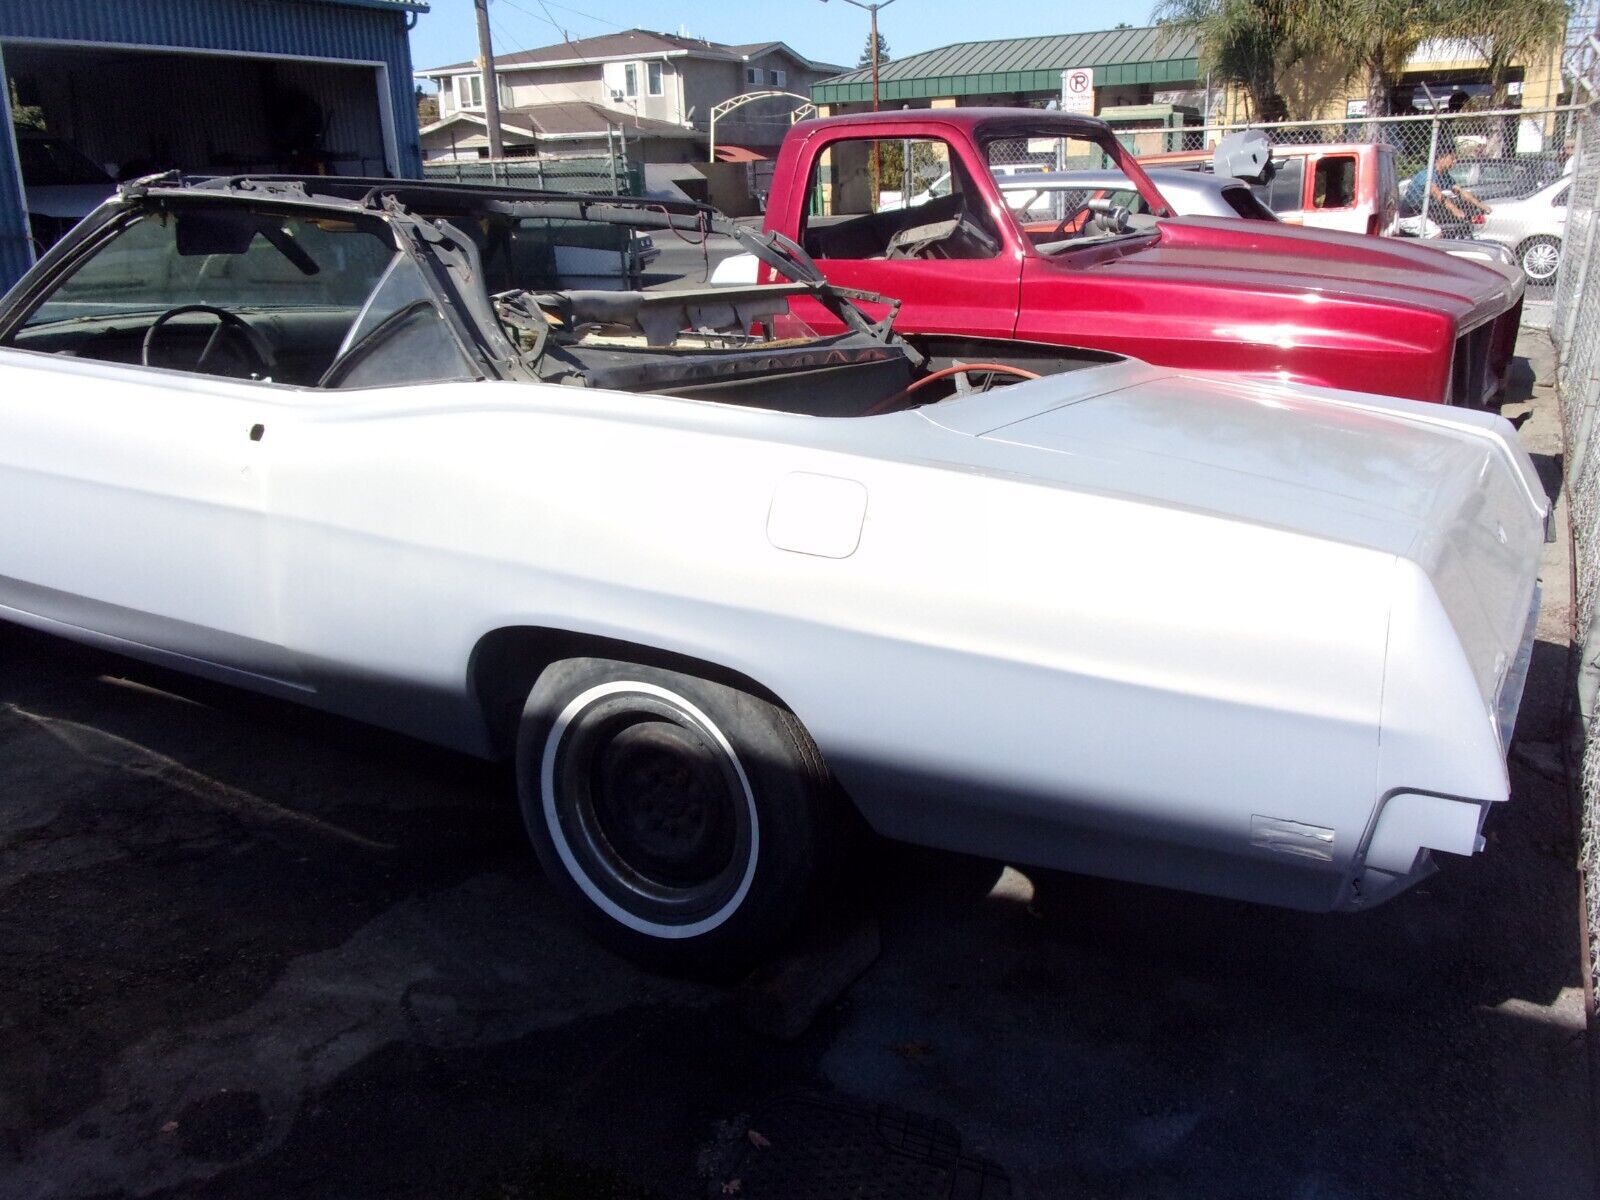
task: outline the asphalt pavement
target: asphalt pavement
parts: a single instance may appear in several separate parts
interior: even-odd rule
[[[1491,815],[1486,853],[1455,859],[1413,892],[1362,916],[1300,914],[939,854],[886,848],[867,861],[882,956],[798,1041],[777,1043],[745,1029],[728,990],[649,976],[595,947],[562,912],[527,852],[508,780],[499,769],[376,731],[0,625],[0,1197],[602,1198],[849,1195],[882,1168],[853,1129],[962,1162],[985,1196],[1346,1200],[1589,1196],[1594,1178],[1571,810],[1555,756],[1566,671],[1566,544],[1555,543],[1545,566],[1546,609],[1512,764],[1514,799]],[[1560,445],[1545,344],[1527,334],[1519,400],[1506,407],[1554,487]],[[929,1169],[901,1172],[883,1195],[939,1196]]]

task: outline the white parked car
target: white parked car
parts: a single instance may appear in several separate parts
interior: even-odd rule
[[[1126,208],[1132,216],[1149,215],[1149,205],[1123,173],[1115,170],[1074,170],[1000,179],[1001,193],[1012,210],[1032,221],[1068,216],[1095,198]],[[1279,217],[1258,198],[1247,181],[1188,170],[1156,168],[1147,172],[1176,217],[1213,216],[1278,221]]]
[[[0,614],[40,629],[384,725],[479,755],[512,758],[529,833],[552,883],[608,945],[662,968],[729,969],[770,947],[821,892],[857,814],[882,835],[985,855],[1314,910],[1363,910],[1430,873],[1433,852],[1475,853],[1486,814],[1509,794],[1505,758],[1530,652],[1547,501],[1509,423],[1488,413],[1287,385],[1178,374],[1096,352],[950,336],[904,340],[863,316],[779,238],[756,238],[694,206],[373,180],[309,179],[135,186],[56,246],[6,298],[0,327]],[[739,291],[627,293],[563,289],[537,239],[574,221],[698,231],[706,220],[795,281]],[[805,294],[833,308],[847,331],[818,337],[788,315],[788,297]]]
[[[1475,230],[1475,237],[1504,246],[1512,252],[1531,284],[1548,286],[1554,283],[1559,269],[1566,223],[1568,194],[1572,183],[1571,177],[1563,177],[1528,196],[1518,199],[1495,200],[1490,211]]]

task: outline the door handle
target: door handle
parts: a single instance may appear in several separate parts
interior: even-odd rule
[[[256,423],[249,429],[249,439],[253,442],[260,442],[264,435],[265,429],[263,424]]]

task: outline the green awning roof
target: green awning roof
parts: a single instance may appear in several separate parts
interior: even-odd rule
[[[1085,33],[958,43],[880,65],[880,100],[886,102],[953,96],[1060,90],[1060,71],[1081,66],[1095,68],[1095,87],[1188,82],[1199,76],[1198,43],[1192,34],[1167,27],[1141,27]],[[811,87],[811,100],[819,105],[871,101],[871,71],[864,67],[819,82]]]

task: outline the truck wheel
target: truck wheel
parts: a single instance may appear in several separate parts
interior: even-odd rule
[[[1547,285],[1553,283],[1559,268],[1561,244],[1559,239],[1546,235],[1540,235],[1527,240],[1518,247],[1517,254],[1518,261],[1530,283],[1536,285]]]
[[[593,934],[607,947],[652,969],[681,974],[730,976],[750,966],[788,932],[816,898],[837,800],[815,745],[792,714],[749,693],[693,676],[611,660],[579,657],[554,663],[542,672],[524,706],[517,742],[518,791],[527,828],[545,874]]]

